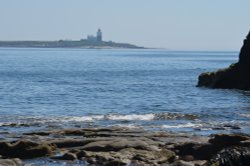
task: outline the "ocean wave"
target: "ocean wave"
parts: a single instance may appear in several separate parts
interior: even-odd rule
[[[185,124],[171,125],[162,125],[162,128],[195,128],[202,127],[202,124],[187,123]]]
[[[198,116],[188,114],[172,113],[158,113],[154,114],[153,113],[149,114],[129,114],[125,115],[117,114],[97,115],[75,116],[53,116],[47,117],[43,116],[29,117],[19,116],[15,117],[3,118],[1,119],[5,121],[0,121],[0,127],[3,128],[18,130],[22,131],[27,130],[31,130],[39,128],[51,128],[55,129],[60,128],[76,127],[74,126],[85,127],[93,126],[102,127],[121,127],[134,129],[139,128],[149,130],[169,130],[178,131],[182,130],[184,131],[188,130],[192,131],[220,131],[222,130],[227,131],[244,130],[244,126],[245,127],[249,126],[250,122],[245,120],[241,121],[218,121],[196,120]],[[246,117],[250,117],[248,113]]]
[[[89,116],[75,117],[69,117],[68,119],[68,117],[64,119],[61,120],[63,121],[71,121],[80,122],[91,121],[100,120],[104,119],[104,115],[92,115],[94,116]]]
[[[76,116],[63,116],[45,117],[41,116],[29,117],[24,117],[20,116],[9,118],[11,119],[5,118],[4,119],[5,122],[0,122],[0,126],[22,126],[26,124],[35,124],[56,123],[60,123],[66,122],[64,123],[71,122],[91,122],[108,120],[109,121],[148,121],[169,120],[179,120],[177,119],[193,120],[198,119],[198,116],[191,114],[170,113],[150,113],[148,114],[126,114],[128,115],[116,114],[96,115]]]
[[[125,120],[129,121],[132,120],[130,121],[136,120],[147,121],[154,120],[155,116],[154,114],[144,114],[140,115],[134,114],[130,114],[132,115],[109,115],[105,117],[109,120]]]
[[[78,117],[73,117],[65,119],[63,120],[72,121],[87,121],[104,120],[123,121],[144,121],[161,120],[176,119],[180,119],[193,120],[198,119],[198,117],[197,115],[189,114],[171,113],[157,113],[155,114],[152,113],[148,114],[129,114],[125,115],[117,114],[99,115],[95,115]]]
[[[245,114],[247,113],[243,114],[239,114],[240,116],[250,118],[250,114]]]

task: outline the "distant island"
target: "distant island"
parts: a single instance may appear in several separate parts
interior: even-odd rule
[[[102,38],[102,32],[100,28],[99,28],[97,32],[96,36],[90,35],[87,36],[87,39],[82,39],[78,41],[68,40],[48,41],[0,41],[0,47],[19,47],[24,48],[22,47],[37,48],[84,48],[89,49],[108,48],[119,48],[138,49],[142,49],[146,47],[142,47],[126,43],[118,43],[111,41],[103,41]]]

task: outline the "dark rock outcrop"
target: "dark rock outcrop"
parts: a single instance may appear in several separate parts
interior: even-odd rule
[[[250,90],[250,31],[249,33],[245,40],[244,41],[243,47],[241,49],[239,57],[239,62],[233,64],[228,68],[219,70],[215,72],[212,72],[202,73],[199,77],[198,85],[196,86],[203,87],[201,86],[213,88],[229,89],[233,89]]]
[[[220,134],[216,135],[207,142],[209,143],[196,144],[198,143],[187,143],[176,145],[175,144],[174,151],[181,157],[179,158],[185,161],[200,160],[205,160],[209,161],[203,166],[249,166],[248,165],[250,158],[250,146],[249,142],[250,138],[249,136],[230,134],[232,135],[223,134]],[[232,164],[230,165],[230,163],[234,163]]]
[[[76,160],[77,159],[77,155],[73,153],[65,153],[65,154],[61,156],[51,157],[51,159],[64,160]]]
[[[39,144],[34,142],[28,141],[24,141],[23,140],[13,143],[1,142],[0,145],[0,153],[2,156],[11,157],[17,157],[23,159],[28,159],[33,158],[40,157],[48,155],[52,153],[52,147],[46,144]]]
[[[207,163],[203,166],[248,166],[250,163],[250,148],[248,147],[230,147],[222,150],[212,159]]]

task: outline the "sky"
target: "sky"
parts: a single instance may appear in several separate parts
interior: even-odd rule
[[[88,35],[95,34],[99,26],[103,32],[103,39],[107,41],[123,42],[135,44],[141,46],[156,48],[165,48],[171,50],[232,51],[239,51],[243,41],[250,29],[250,0],[122,0],[25,0],[0,0],[0,40],[58,40],[62,39],[66,40],[80,40]]]

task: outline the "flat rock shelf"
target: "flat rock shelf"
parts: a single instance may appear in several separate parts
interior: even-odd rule
[[[36,160],[41,159],[50,163],[63,161],[64,162],[79,162],[83,165],[156,165],[185,166],[196,166],[200,165],[205,166],[226,166],[229,164],[244,166],[250,163],[250,136],[243,134],[219,134],[208,136],[201,136],[178,133],[162,132],[150,132],[139,129],[115,128],[80,128],[76,129],[71,129],[44,131],[34,132],[17,135],[9,133],[5,133],[5,138],[0,141],[0,165],[24,165],[28,163],[36,162]]]

